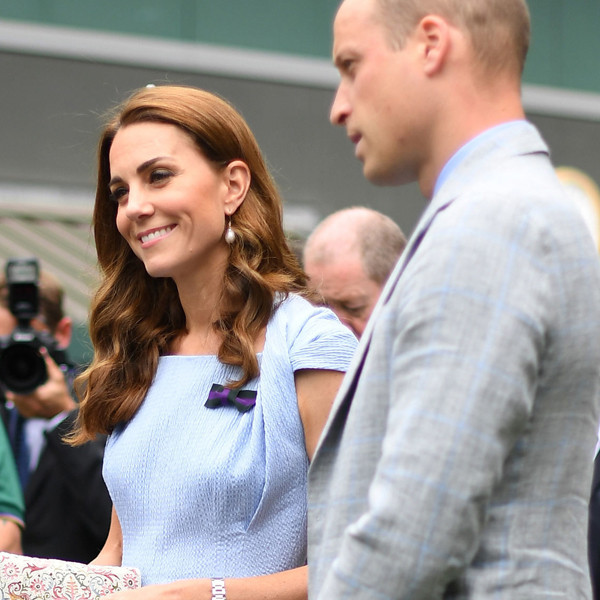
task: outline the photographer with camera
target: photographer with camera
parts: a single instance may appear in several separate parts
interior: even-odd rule
[[[0,278],[0,384],[4,397],[0,410],[11,442],[25,501],[25,526],[22,539],[23,553],[27,555],[87,562],[94,558],[105,541],[110,521],[111,503],[102,476],[102,464],[105,439],[101,437],[79,447],[73,447],[63,442],[64,435],[70,431],[77,415],[77,404],[73,394],[72,383],[77,371],[67,358],[66,351],[71,339],[72,327],[71,319],[64,315],[62,307],[63,291],[58,281],[48,273],[39,271],[37,259],[10,259],[6,266],[6,278]]]

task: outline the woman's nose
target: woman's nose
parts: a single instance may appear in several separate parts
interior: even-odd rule
[[[136,220],[154,214],[154,207],[147,195],[142,190],[131,188],[129,191],[127,201],[125,208],[125,213],[128,218],[132,220]]]

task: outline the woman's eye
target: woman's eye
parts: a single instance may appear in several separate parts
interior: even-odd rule
[[[150,175],[150,183],[159,183],[164,181],[173,175],[172,171],[165,169],[157,169],[152,171]]]
[[[127,192],[127,189],[123,187],[119,187],[109,191],[109,196],[110,200],[116,203],[121,203],[126,196]]]

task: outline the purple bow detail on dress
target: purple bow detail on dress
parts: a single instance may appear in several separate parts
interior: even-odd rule
[[[244,413],[255,407],[257,392],[253,390],[246,390],[227,388],[220,384],[213,384],[210,391],[208,398],[205,404],[206,408],[217,408],[229,405],[235,406],[237,410]]]

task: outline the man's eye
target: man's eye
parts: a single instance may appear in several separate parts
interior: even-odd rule
[[[346,59],[342,61],[341,61],[339,65],[339,70],[342,75],[350,75],[354,69],[355,63],[356,62],[352,59]]]

